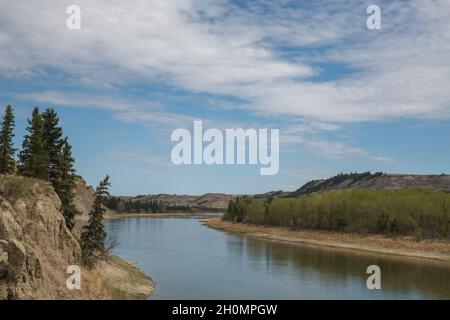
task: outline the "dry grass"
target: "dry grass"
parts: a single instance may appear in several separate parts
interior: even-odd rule
[[[139,269],[131,263],[115,256],[111,256],[108,262],[100,263],[96,268],[102,280],[105,291],[109,299],[118,300],[128,300],[145,299],[154,291],[154,284],[152,280]]]

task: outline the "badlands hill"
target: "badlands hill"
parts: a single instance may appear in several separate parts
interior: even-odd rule
[[[155,201],[160,202],[167,207],[180,208],[189,208],[193,210],[211,210],[215,211],[220,210],[226,210],[230,201],[236,197],[235,195],[216,193],[208,193],[203,195],[185,195],[167,194],[147,195],[143,195],[132,197],[123,196],[119,197],[122,201],[129,201],[150,202]]]
[[[441,191],[450,192],[450,175],[443,174],[437,175],[423,175],[401,174],[395,174],[373,173],[368,172],[364,173],[340,174],[327,179],[317,180],[313,180],[307,183],[297,190],[293,192],[281,195],[284,197],[295,197],[310,194],[316,192],[322,192],[331,190],[335,190],[355,188],[364,189],[368,188],[393,190],[404,189],[426,189],[436,191]]]

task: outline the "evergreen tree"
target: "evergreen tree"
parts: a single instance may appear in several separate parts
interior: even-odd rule
[[[88,264],[93,264],[96,258],[104,252],[105,248],[105,240],[107,235],[102,222],[105,209],[105,203],[109,195],[108,189],[110,185],[108,174],[99,184],[95,192],[95,198],[91,212],[89,214],[88,224],[83,227],[81,237],[81,245],[84,261]]]
[[[15,164],[14,155],[16,150],[13,146],[12,138],[14,138],[14,134],[13,130],[15,125],[15,121],[12,107],[9,104],[6,108],[5,113],[2,120],[2,124],[0,134],[0,174],[11,174],[15,172],[16,162]]]
[[[75,217],[78,212],[73,202],[74,198],[75,178],[74,159],[72,156],[71,148],[67,137],[63,140],[61,153],[58,155],[54,182],[53,183],[55,189],[61,201],[61,211],[65,219],[65,223],[69,230],[73,229],[75,223],[74,221]]]
[[[58,179],[60,179],[60,168],[58,168],[61,164],[62,150],[64,142],[62,128],[58,126],[59,120],[58,116],[53,108],[48,108],[42,113],[43,133],[43,147],[46,151],[48,155],[47,161],[48,173],[48,177],[56,189],[56,185],[58,184]]]
[[[63,138],[63,131],[59,125],[59,119],[56,112],[53,108],[47,108],[42,114],[44,147],[48,155],[48,176],[53,186],[61,201],[61,211],[65,218],[66,226],[71,230],[74,225],[74,219],[77,211],[73,203],[74,196],[75,180],[74,160],[72,156],[70,144],[67,137]]]
[[[32,115],[32,118],[28,120],[27,135],[25,135],[22,147],[23,148],[19,155],[20,163],[20,172],[22,175],[46,180],[48,179],[48,154],[46,148],[44,148],[44,132],[42,119],[38,107],[34,107]]]

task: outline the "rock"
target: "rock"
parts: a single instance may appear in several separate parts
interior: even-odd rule
[[[61,270],[59,275],[63,280],[66,266],[70,264],[76,264],[81,262],[81,250],[78,242],[66,227],[63,217],[59,210],[60,206],[60,201],[50,184],[38,180],[12,176],[0,176],[0,187],[3,191],[0,195],[0,299],[49,298],[55,298],[57,292],[56,288],[62,285],[56,281],[56,270]]]
[[[74,201],[75,206],[81,214],[87,215],[91,209],[95,198],[94,192],[94,188],[91,186],[87,186],[86,182],[80,177],[77,177],[76,182],[76,186],[74,192],[75,196]]]

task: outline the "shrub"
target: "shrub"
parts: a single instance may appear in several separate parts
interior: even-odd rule
[[[236,201],[231,201],[224,219],[239,222],[245,222],[286,227],[361,233],[365,234],[372,233],[391,235],[409,235],[418,238],[450,238],[450,194],[443,192],[435,192],[427,190],[386,190],[364,189],[347,189],[302,196],[295,198],[279,198],[264,202],[263,200],[254,198],[237,198]]]

